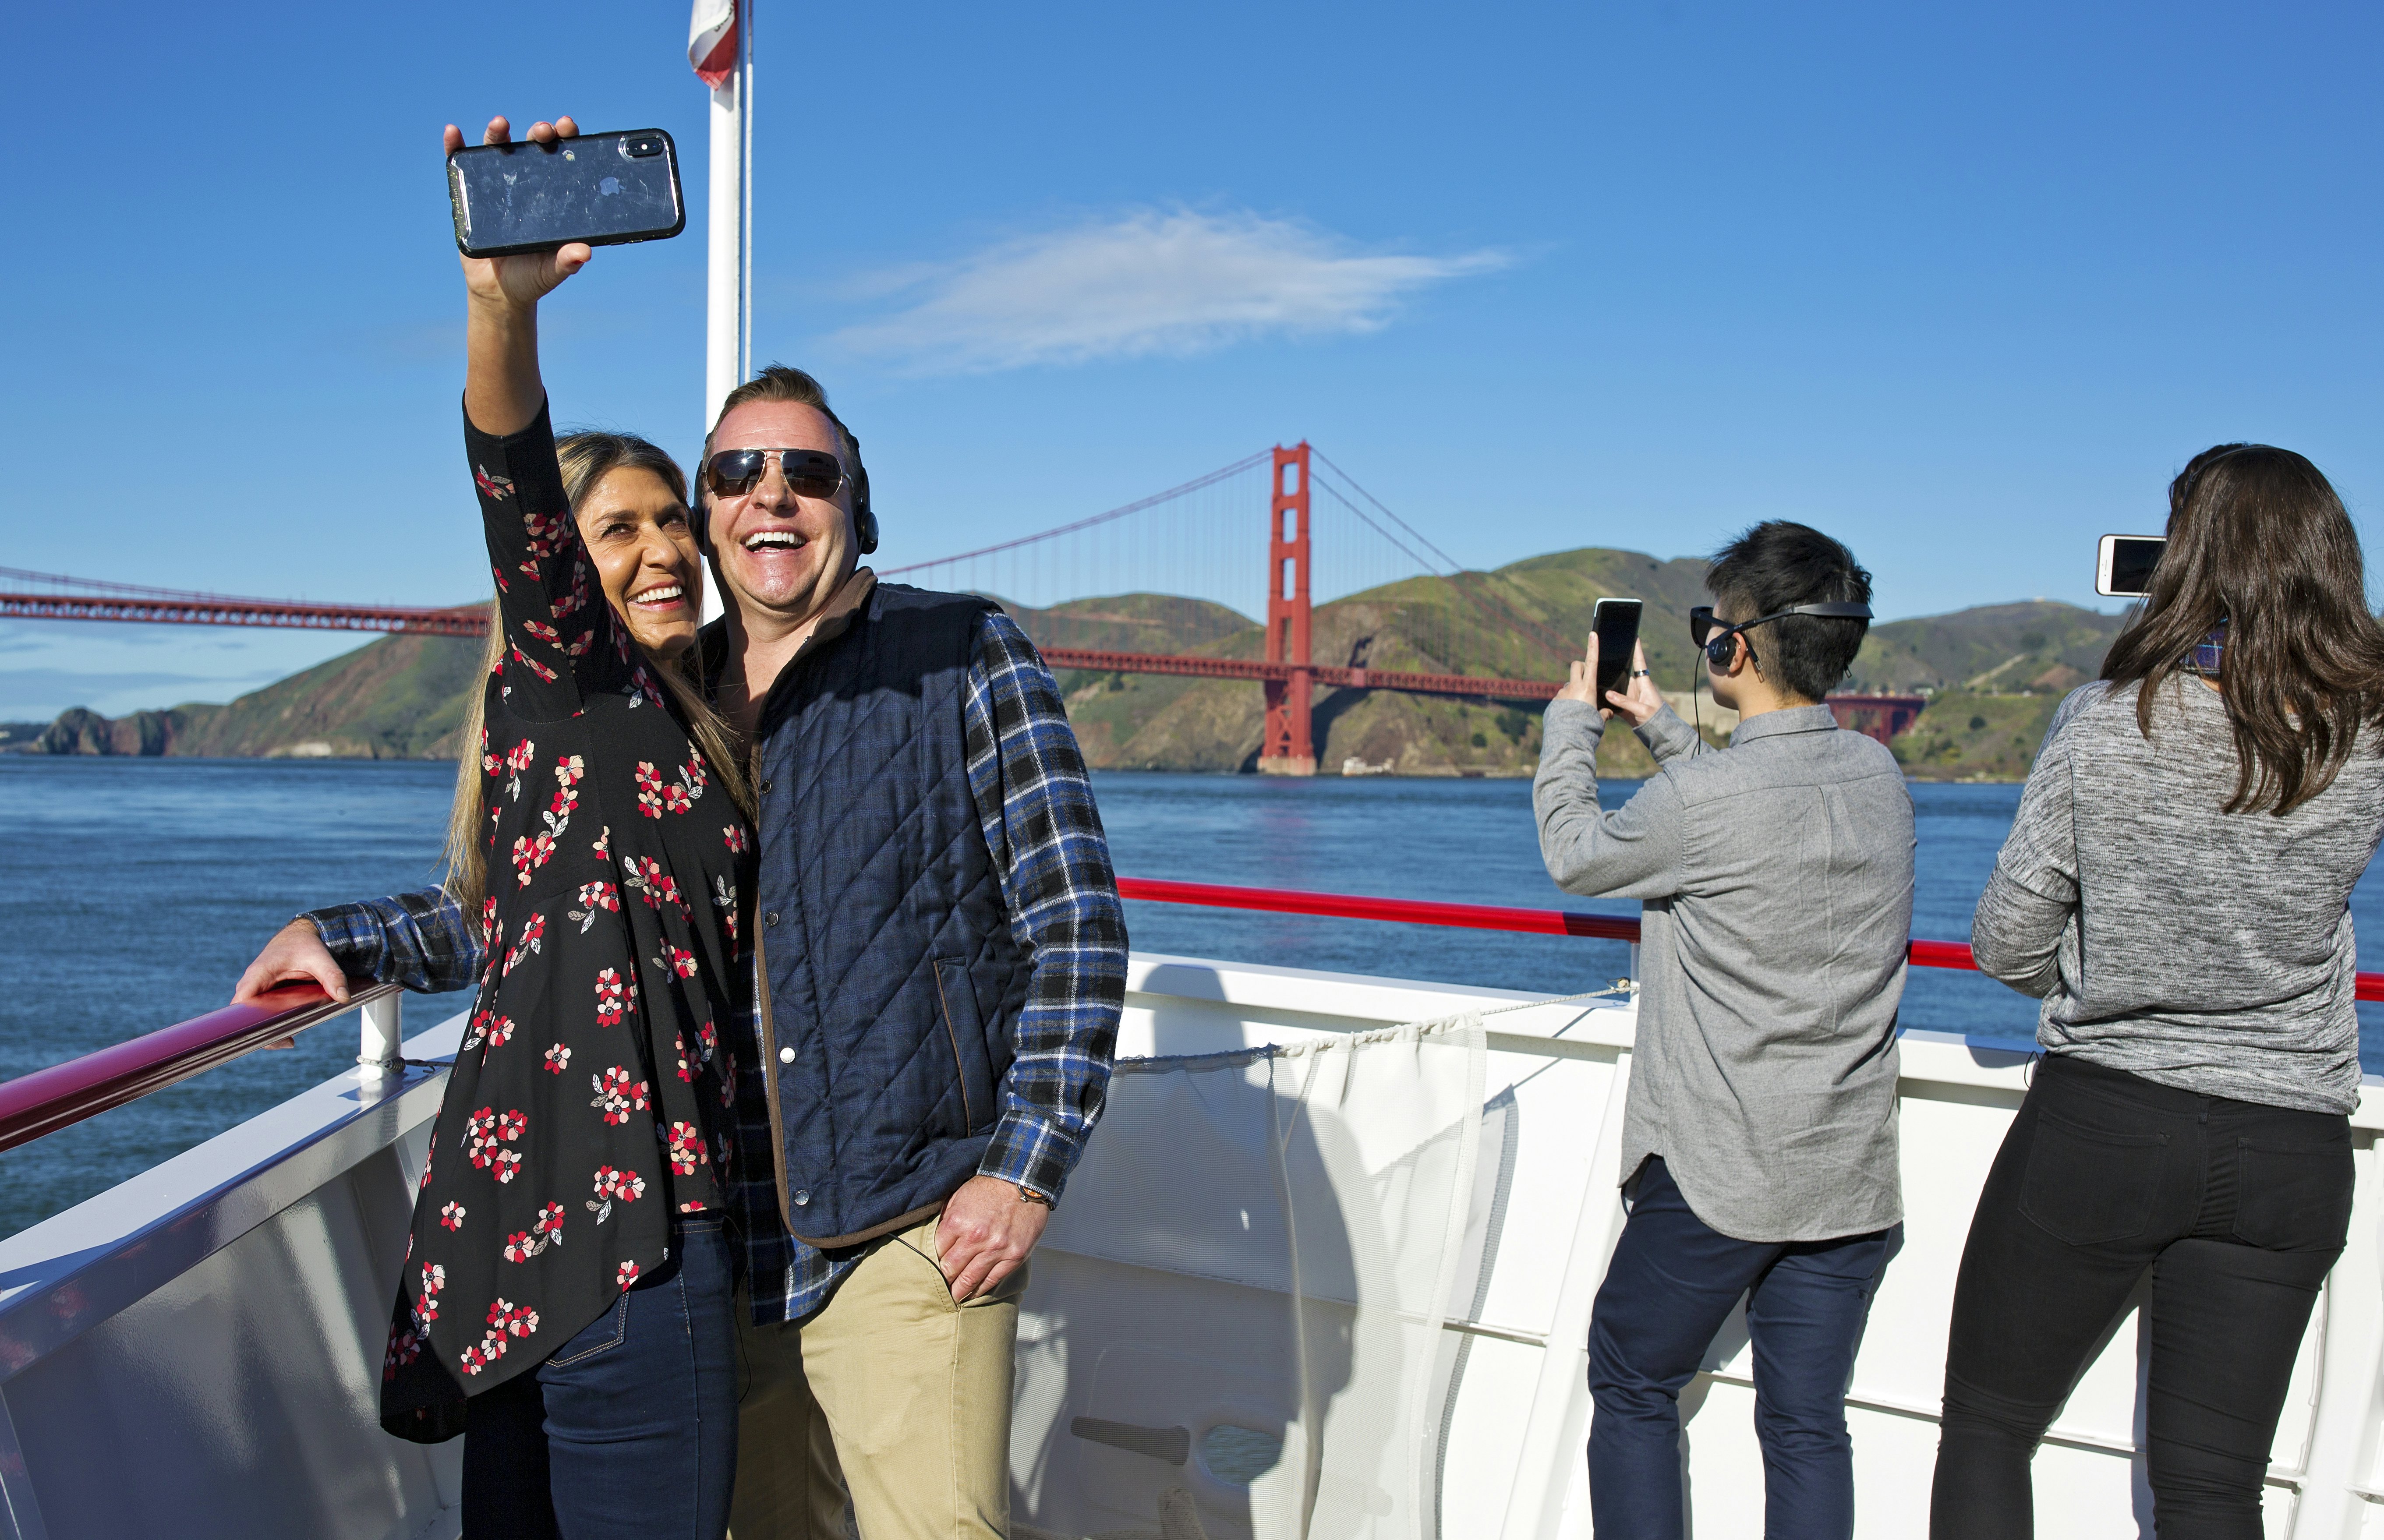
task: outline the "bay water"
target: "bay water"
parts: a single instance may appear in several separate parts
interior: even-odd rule
[[[447,764],[0,757],[0,1080],[199,1015],[224,1003],[246,962],[298,910],[432,884],[455,769]],[[1121,875],[1436,900],[1636,913],[1637,904],[1577,899],[1554,888],[1539,862],[1526,780],[1307,779],[1119,772],[1096,776],[1100,806]],[[1130,902],[1127,919],[1136,950],[1560,994],[1597,988],[1629,971],[1622,943]],[[351,1015],[303,1035],[294,1049],[259,1052],[0,1157],[0,1234],[15,1233],[351,1066],[358,1048]],[[1915,936],[1966,941],[1973,905],[2018,806],[2018,785],[1914,785],[1919,839]],[[2032,1036],[2036,1004],[1977,975],[1913,969],[1901,1012],[1905,1025],[2022,1043]],[[2384,875],[2372,868],[2353,899],[2359,930],[2384,937]],[[406,999],[407,1031],[418,1031],[463,1007],[464,996]],[[2384,1073],[2384,1007],[2362,1006],[2363,1061]],[[1635,782],[1605,787],[1609,806],[1627,799]]]

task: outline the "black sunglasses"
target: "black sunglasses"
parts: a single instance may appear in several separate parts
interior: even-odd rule
[[[800,497],[826,500],[833,498],[844,482],[845,474],[838,455],[825,452],[788,448],[723,451],[713,455],[705,466],[705,487],[715,497],[741,496],[754,489],[765,476],[770,456],[777,455],[782,474],[790,491]]]

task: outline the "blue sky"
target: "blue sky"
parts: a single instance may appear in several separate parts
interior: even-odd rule
[[[2167,477],[2213,441],[2266,439],[2312,454],[2378,538],[2378,12],[2353,6],[1731,5],[1670,0],[1563,6],[843,6],[761,0],[756,353],[821,372],[866,444],[891,564],[943,554],[1090,514],[1305,435],[1469,565],[1589,543],[1691,554],[1760,516],[1798,516],[1844,536],[1872,569],[1890,616],[2035,595],[2091,603],[2092,541],[2103,531],[2158,528]],[[18,469],[5,565],[241,593],[428,602],[468,601],[486,582],[456,437],[460,300],[435,139],[442,122],[576,112],[588,127],[666,127],[701,208],[706,96],[685,67],[686,4],[413,4],[121,7],[15,7],[0,56],[15,128],[15,238],[0,244],[0,437]],[[677,242],[602,252],[551,310],[548,376],[561,418],[636,428],[690,455],[701,437],[702,219]],[[223,698],[355,642],[309,634],[0,623],[0,718]]]

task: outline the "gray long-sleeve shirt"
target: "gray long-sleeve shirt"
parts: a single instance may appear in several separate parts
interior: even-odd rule
[[[2364,740],[2327,789],[2289,813],[2220,812],[2235,789],[2238,761],[2224,700],[2198,682],[2173,677],[2155,700],[2152,739],[2138,728],[2136,687],[2081,686],[2059,708],[2023,793],[2019,810],[1973,918],[1972,945],[1983,971],[2043,1002],[2038,1037],[2041,1047],[2197,1093],[2314,1112],[2352,1112],[2361,1085],[2354,996],[2355,950],[2347,900],[2384,835],[2384,760]]]
[[[1667,708],[1636,730],[1659,769],[1621,809],[1601,812],[1594,763],[1604,723],[1593,705],[1558,700],[1547,708],[1534,798],[1544,862],[1566,891],[1644,900],[1639,1012],[1622,1138],[1625,1180],[1651,1155],[1661,1156],[1698,1219],[1735,1239],[1769,1242],[1818,1240],[1880,1230],[1902,1219],[1898,1162],[1896,1012],[1905,979],[1914,884],[1914,817],[1902,771],[1884,746],[1839,727],[1826,705],[1782,709],[1743,721],[1727,750],[1694,753],[1696,733]]]

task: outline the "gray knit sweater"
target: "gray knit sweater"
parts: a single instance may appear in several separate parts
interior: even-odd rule
[[[2365,739],[2328,789],[2286,815],[2221,813],[2237,779],[2237,757],[2223,700],[2197,680],[2174,677],[2160,689],[2149,741],[2136,725],[2137,689],[2090,684],[2070,694],[2057,712],[1973,923],[1972,943],[1984,972],[2042,1000],[2040,1046],[2193,1092],[2292,1109],[2349,1112],[2361,1085],[2354,996],[2355,948],[2347,900],[2384,834],[2384,762]]]

